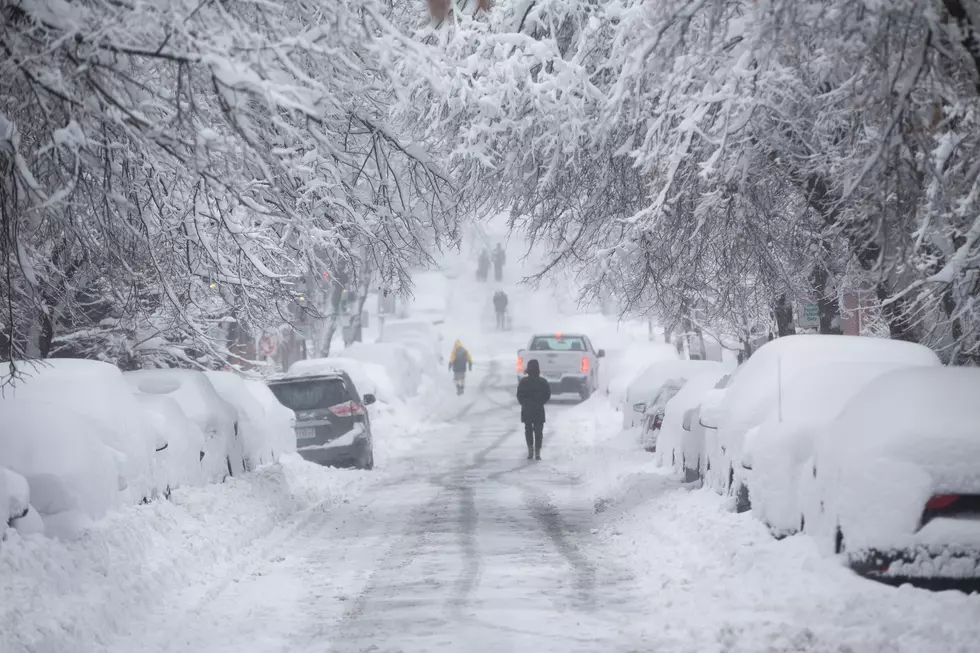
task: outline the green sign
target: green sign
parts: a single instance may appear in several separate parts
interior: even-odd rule
[[[802,304],[798,311],[798,320],[799,326],[806,328],[815,328],[820,326],[820,315],[819,304],[816,302],[807,302]]]

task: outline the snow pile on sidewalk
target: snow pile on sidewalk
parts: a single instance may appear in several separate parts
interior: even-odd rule
[[[72,543],[36,536],[23,536],[9,529],[0,548],[0,652],[13,653],[96,650],[123,630],[136,615],[151,610],[167,594],[201,581],[203,577],[234,573],[227,566],[242,549],[276,529],[289,533],[283,523],[310,506],[332,505],[350,498],[371,475],[361,472],[324,473],[324,469],[289,454],[281,463],[219,485],[175,490],[171,502],[161,501],[112,512]]]
[[[608,513],[597,534],[597,552],[611,563],[632,568],[640,585],[649,589],[643,611],[650,616],[651,650],[748,652],[779,651],[890,653],[942,653],[974,651],[980,636],[980,596],[951,592],[934,593],[906,586],[895,588],[863,580],[831,559],[821,556],[810,538],[794,537],[776,542],[763,525],[749,516],[730,513],[722,499],[709,490],[686,491],[664,482],[659,493],[625,511]]]

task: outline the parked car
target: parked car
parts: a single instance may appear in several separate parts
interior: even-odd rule
[[[838,417],[820,429],[815,440],[815,454],[804,467],[802,489],[806,532],[814,537],[822,550],[843,555],[846,564],[866,575],[904,579],[948,577],[980,579],[980,368],[938,367],[903,368],[879,377],[851,399]]]
[[[902,363],[841,363],[821,366],[787,383],[777,399],[777,404],[761,424],[748,432],[741,463],[750,489],[750,500],[753,514],[767,525],[775,536],[784,537],[798,532],[802,527],[802,508],[799,501],[799,482],[803,463],[813,455],[814,435],[819,428],[837,417],[848,401],[864,388],[884,375],[907,366]]]
[[[245,452],[242,439],[239,435],[238,412],[236,408],[221,397],[205,373],[196,370],[176,369],[153,369],[127,372],[123,374],[127,382],[140,393],[169,396],[178,404],[186,416],[197,425],[204,435],[204,445],[198,456],[208,482],[216,482],[246,471]]]
[[[717,429],[717,433],[706,432],[706,460],[715,472],[705,476],[717,492],[735,496],[737,511],[744,512],[751,508],[749,489],[742,460],[746,434],[762,423],[778,401],[779,395],[786,384],[824,365],[844,362],[867,363],[899,363],[909,365],[936,365],[940,361],[934,352],[919,344],[880,338],[853,336],[805,334],[782,337],[767,343],[736,370],[725,389],[716,393],[707,404],[702,406],[700,421],[707,429]]]
[[[623,407],[623,429],[638,427],[644,421],[648,406],[652,406],[660,392],[668,382],[685,380],[704,372],[722,369],[722,364],[715,361],[670,359],[651,363],[633,378],[628,385]]]
[[[703,450],[703,431],[696,418],[701,401],[708,392],[726,381],[728,376],[721,367],[699,374],[688,380],[679,391],[667,402],[664,410],[657,449],[660,465],[669,466],[684,473],[684,482],[692,482],[698,479],[698,473]]]
[[[526,361],[533,359],[538,360],[542,376],[550,383],[552,394],[578,394],[583,401],[589,398],[598,387],[599,360],[605,356],[605,350],[596,350],[587,336],[579,334],[564,334],[559,332],[552,334],[538,334],[533,336],[526,347],[518,351],[517,360],[518,379],[524,372]]]
[[[326,372],[305,375],[289,376],[269,381],[269,387],[281,403],[295,412],[296,450],[303,458],[323,465],[372,469],[374,464],[372,436],[370,421],[366,407],[376,402],[373,394],[365,394],[362,398],[350,377],[345,372]]]

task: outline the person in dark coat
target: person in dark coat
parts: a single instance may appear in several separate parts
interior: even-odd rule
[[[505,252],[501,244],[498,243],[493,254],[493,260],[495,276],[495,281],[500,282],[502,279],[502,269],[505,262]]]
[[[540,368],[537,360],[533,359],[528,361],[525,371],[526,375],[520,379],[517,390],[517,399],[521,406],[521,420],[524,424],[526,441],[528,449],[527,459],[541,460],[540,452],[543,438],[543,426],[545,422],[545,413],[544,404],[551,399],[551,392],[549,382],[540,376]]]
[[[504,329],[506,325],[506,313],[508,301],[508,297],[502,290],[498,290],[493,297],[493,302],[495,310],[497,327],[499,329]]]

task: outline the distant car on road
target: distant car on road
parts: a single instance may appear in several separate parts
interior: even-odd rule
[[[596,350],[587,336],[576,334],[553,333],[555,334],[537,334],[532,337],[527,347],[518,351],[517,370],[519,376],[523,374],[527,360],[538,359],[542,377],[549,382],[553,394],[578,394],[584,402],[598,387],[598,377],[599,359],[605,357],[605,350]]]
[[[325,372],[305,375],[287,376],[271,380],[267,384],[281,403],[296,413],[295,431],[297,442],[297,453],[309,461],[330,466],[372,469],[374,464],[371,426],[366,407],[376,401],[372,394],[360,396],[351,378],[345,372]]]

